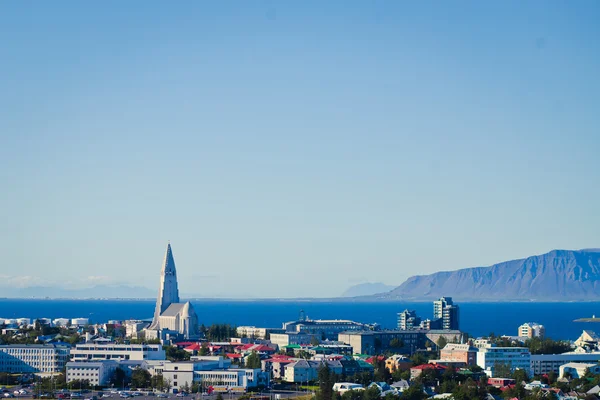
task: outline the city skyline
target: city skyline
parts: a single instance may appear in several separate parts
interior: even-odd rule
[[[440,4],[382,2],[375,4],[333,2],[290,4],[263,3],[209,4],[186,2],[170,6],[153,1],[137,4],[0,3],[0,129],[2,141],[0,250],[6,264],[0,271],[0,288],[52,285],[77,288],[103,284],[130,284],[154,290],[165,244],[171,239],[176,252],[181,293],[218,297],[335,297],[354,284],[377,281],[397,286],[412,275],[486,265],[561,249],[600,247],[600,215],[595,207],[600,194],[599,122],[600,92],[599,4],[593,1],[572,3],[520,2]]]

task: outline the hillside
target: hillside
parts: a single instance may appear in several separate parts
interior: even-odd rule
[[[451,296],[457,300],[490,301],[551,301],[600,300],[600,249],[585,249],[576,251],[570,250],[554,250],[548,253],[523,259],[504,262],[486,267],[469,268],[411,277],[398,287],[386,293],[373,296],[383,300],[429,300],[445,296]]]
[[[355,285],[349,288],[343,293],[341,297],[347,297],[366,296],[378,294],[386,292],[395,289],[395,286],[387,285],[378,281],[377,283],[366,283]]]

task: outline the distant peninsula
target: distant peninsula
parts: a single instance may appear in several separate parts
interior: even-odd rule
[[[600,249],[584,249],[582,250],[554,250],[544,254],[500,263],[489,266],[461,269],[454,271],[446,271],[425,275],[413,276],[391,291],[370,296],[371,300],[388,301],[428,301],[444,296],[450,296],[459,301],[526,301],[549,302],[582,301],[600,301]]]

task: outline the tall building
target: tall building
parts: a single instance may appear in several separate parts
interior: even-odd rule
[[[443,309],[454,304],[451,297],[441,297],[440,299],[433,302],[434,309],[433,314],[433,319],[435,320],[444,318],[443,317]]]
[[[543,339],[545,335],[545,327],[537,323],[525,323],[518,328],[518,336],[523,337],[531,338],[536,337]]]
[[[198,319],[195,311],[190,302],[180,303],[177,280],[176,269],[171,247],[169,242],[165,255],[161,271],[159,290],[153,320],[149,328],[145,332],[146,338],[150,339],[155,338],[165,339],[168,334],[170,338],[180,336],[184,338],[189,338],[197,336],[198,332]]]
[[[419,329],[421,323],[421,319],[417,316],[416,311],[407,309],[402,312],[398,313],[398,330],[406,330]]]
[[[433,320],[430,326],[446,330],[459,330],[459,306],[454,304],[451,297],[443,297],[433,302],[434,310]]]

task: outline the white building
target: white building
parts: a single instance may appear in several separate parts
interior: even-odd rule
[[[38,372],[55,373],[61,372],[68,360],[70,347],[62,345],[47,344],[43,345],[8,345],[0,346],[0,371],[11,373],[34,373]]]
[[[596,375],[600,373],[600,365],[596,363],[570,363],[559,366],[559,377],[564,378],[567,372],[570,376],[570,377],[575,379],[582,378],[587,370],[591,373]]]
[[[74,318],[72,319],[71,320],[71,325],[74,326],[84,326],[89,325],[89,318]]]
[[[573,352],[566,352],[568,353],[557,354],[531,355],[531,369],[533,374],[538,375],[546,374],[552,372],[559,373],[561,365],[576,362],[596,363],[600,362],[600,352],[581,353]]]
[[[72,361],[97,361],[105,359],[108,360],[137,360],[141,361],[146,360],[165,360],[166,356],[165,352],[161,345],[157,344],[109,344],[88,343],[84,344],[78,344],[75,348],[71,350]]]
[[[198,383],[203,387],[213,386],[216,391],[223,391],[228,390],[245,392],[249,388],[255,387],[268,384],[268,374],[263,372],[259,369],[248,369],[230,368],[231,361],[218,356],[216,357],[197,357],[194,360],[182,362],[169,362],[167,361],[160,365],[155,362],[147,362],[151,374],[162,374],[163,378],[172,385],[168,391],[180,390],[184,387],[191,387],[193,383]]]
[[[477,365],[482,368],[489,377],[496,377],[495,372],[495,367],[499,364],[503,364],[509,366],[512,371],[519,369],[525,370],[529,376],[531,373],[531,355],[527,347],[486,347],[479,349],[477,356]]]
[[[55,326],[60,326],[64,327],[70,324],[70,319],[64,318],[57,318],[52,321]]]
[[[238,336],[243,337],[264,339],[269,331],[272,329],[268,328],[261,328],[253,326],[238,326],[236,332]]]
[[[148,323],[138,320],[126,320],[123,325],[125,326],[125,336],[129,338],[136,338],[138,337],[138,333],[142,331],[144,328],[148,326]]]
[[[319,339],[336,340],[340,332],[372,330],[375,326],[349,320],[320,320],[302,319],[300,320],[283,323],[283,328],[286,333],[300,333],[316,335]]]
[[[543,325],[536,323],[531,322],[521,325],[518,329],[518,335],[516,336],[530,338],[536,337],[544,339],[545,335],[545,328]]]
[[[288,332],[286,333],[270,333],[270,341],[281,349],[281,348],[286,346],[295,344],[299,345],[306,344],[304,345],[310,344],[314,337],[315,338],[320,340],[321,336],[320,335],[301,333],[294,333]]]
[[[29,318],[17,318],[16,320],[16,324],[20,326],[27,326],[31,325],[31,319]]]
[[[68,383],[77,380],[88,380],[91,385],[98,386],[107,386],[113,374],[118,366],[117,362],[112,360],[102,360],[104,361],[92,362],[68,362],[66,365],[66,382]]]
[[[343,371],[343,366],[339,360],[333,361],[328,360],[320,361],[305,360],[303,359],[287,365],[284,368],[284,376],[283,380],[287,382],[294,382],[299,383],[318,380],[318,370],[326,363],[333,374],[342,375]]]

